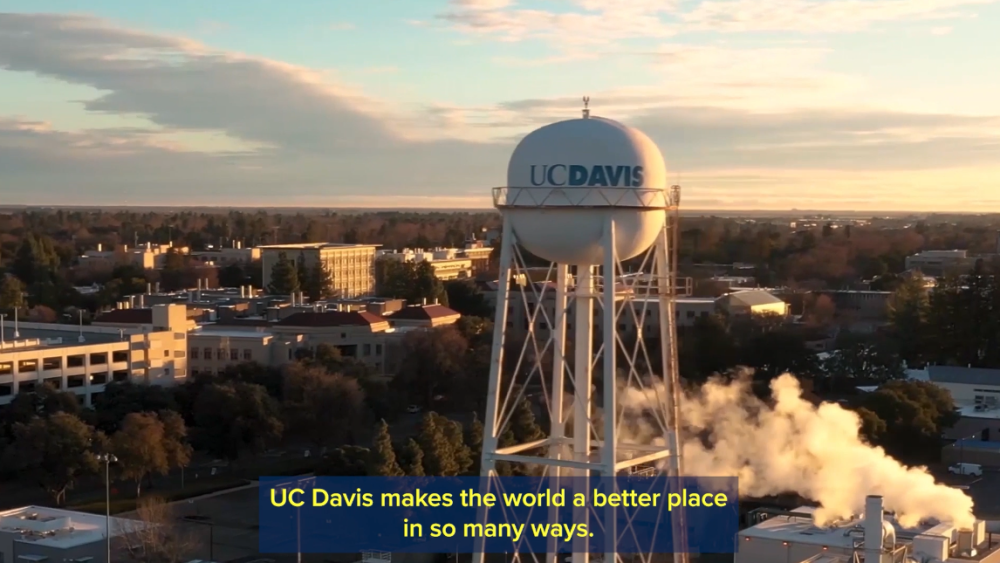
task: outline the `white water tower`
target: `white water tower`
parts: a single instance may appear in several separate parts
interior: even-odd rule
[[[643,133],[615,121],[591,116],[586,108],[582,117],[547,125],[527,135],[514,150],[508,169],[507,187],[493,189],[494,205],[503,213],[498,290],[482,462],[483,476],[494,477],[497,461],[542,465],[548,476],[619,476],[653,464],[671,476],[683,475],[677,436],[679,422],[675,311],[675,297],[685,293],[677,288],[675,244],[680,187],[670,185],[660,149]],[[500,448],[498,443],[522,394],[534,384],[542,386],[552,426],[543,440]],[[618,427],[621,411],[632,408],[618,398],[637,389],[656,395],[654,412],[643,410],[657,428],[657,440],[639,442],[623,438]],[[525,251],[550,264],[543,278],[525,262]],[[572,563],[588,563],[589,546],[574,545]],[[607,563],[621,562],[611,541],[602,558]],[[595,374],[603,379],[602,391],[596,395],[593,383]],[[675,510],[675,535],[684,528]],[[675,563],[687,562],[687,554],[675,554]],[[523,347],[511,348],[526,333]],[[560,563],[553,551],[547,562]],[[627,272],[622,262],[632,260]],[[523,319],[511,313],[523,310]],[[570,437],[564,430],[572,424]]]

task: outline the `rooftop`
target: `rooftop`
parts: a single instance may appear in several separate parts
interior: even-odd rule
[[[927,369],[930,381],[937,383],[950,383],[976,385],[1000,385],[1000,370],[996,369],[979,368],[952,366],[928,366]]]
[[[390,318],[396,320],[431,320],[461,315],[458,312],[439,304],[431,304],[429,305],[419,305],[409,306],[402,309],[391,314]]]
[[[849,549],[853,547],[854,537],[844,534],[845,529],[858,525],[863,525],[863,520],[857,519],[842,522],[835,526],[823,528],[818,527],[813,523],[812,514],[816,511],[815,507],[804,506],[791,511],[805,516],[773,516],[756,525],[738,532],[741,538],[764,538],[792,542],[824,545]]]
[[[1000,407],[991,407],[984,405],[965,405],[957,407],[960,416],[966,418],[995,419],[1000,419]]]
[[[274,324],[281,327],[324,327],[347,326],[370,326],[380,323],[385,323],[386,319],[373,313],[365,312],[353,312],[328,311],[324,312],[302,312],[291,315]]]
[[[272,245],[264,245],[257,248],[263,249],[296,250],[330,248],[360,248],[381,247],[381,244],[355,244],[343,243],[321,242],[315,242],[311,243],[282,244]]]
[[[58,549],[66,549],[104,540],[108,522],[105,516],[47,507],[29,506],[0,512],[0,531],[11,533],[22,533],[20,541]],[[111,535],[121,535],[124,531],[134,528],[139,522],[127,519],[113,517],[110,522]]]
[[[727,298],[734,301],[737,301],[747,306],[758,306],[780,304],[784,304],[784,301],[770,293],[762,290],[744,290],[727,294],[722,298]]]
[[[40,323],[21,323],[18,328],[19,337],[15,339],[13,323],[5,321],[3,328],[3,339],[6,345],[2,352],[19,351],[28,351],[43,348],[79,346],[80,327],[76,325],[50,324]],[[123,341],[119,332],[115,330],[94,331],[94,327],[84,326],[83,331],[85,342],[81,345],[103,344]],[[11,348],[11,343],[16,341],[25,345]]]

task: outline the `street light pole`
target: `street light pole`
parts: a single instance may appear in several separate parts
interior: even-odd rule
[[[106,531],[107,563],[111,563],[111,540],[110,525],[111,521],[110,508],[110,464],[118,461],[114,455],[105,453],[98,456],[98,458],[105,463],[106,491]]]

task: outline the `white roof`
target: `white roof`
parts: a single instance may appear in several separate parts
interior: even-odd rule
[[[785,302],[767,291],[754,289],[752,290],[747,290],[734,292],[724,296],[739,301],[748,306],[758,306],[780,304]]]
[[[811,515],[815,512],[815,508],[804,506],[796,509],[791,512],[809,514],[809,517],[784,516],[772,516],[763,522],[739,532],[740,538],[757,538],[848,548],[853,547],[853,537],[844,535],[845,529],[864,522],[857,519],[842,523],[834,527],[820,528],[814,525]]]
[[[986,419],[1000,419],[1000,408],[996,407],[983,409],[982,407],[979,407],[983,410],[977,410],[977,405],[964,405],[957,407],[957,409],[962,417]]]
[[[106,537],[107,520],[105,516],[47,507],[28,506],[0,512],[0,530],[10,533],[23,533],[19,541],[60,549],[66,549],[99,541],[103,541]],[[112,536],[120,535],[126,531],[142,525],[139,521],[112,517],[110,527]]]

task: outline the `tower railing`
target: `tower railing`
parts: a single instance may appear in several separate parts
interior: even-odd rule
[[[672,190],[640,187],[567,187],[542,186],[540,187],[497,187],[492,189],[493,203],[498,209],[539,207],[544,208],[596,208],[619,207],[651,209],[674,209]]]

